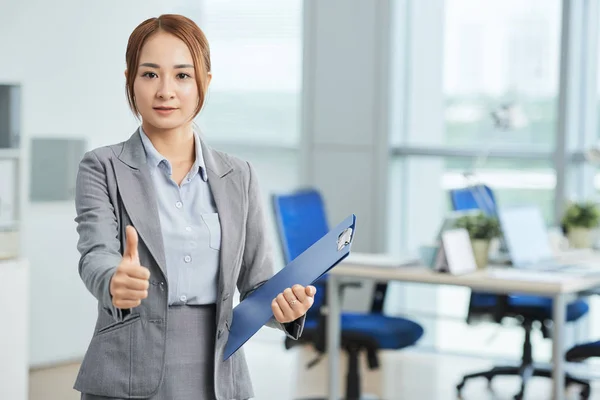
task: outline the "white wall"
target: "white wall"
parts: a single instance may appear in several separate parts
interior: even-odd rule
[[[0,71],[0,82],[22,83],[23,139],[25,158],[27,153],[27,143],[31,137],[85,137],[88,141],[88,149],[126,139],[138,125],[129,112],[124,94],[125,49],[129,33],[144,19],[168,11],[168,3],[156,0],[117,2],[85,2],[73,0],[54,2],[39,0],[14,1],[0,0],[0,52],[2,60]],[[95,320],[95,301],[82,284],[77,273],[78,254],[76,250],[75,214],[73,202],[47,204],[25,204],[22,239],[24,253],[30,260],[31,268],[30,361],[32,365],[41,365],[80,357],[84,354]]]

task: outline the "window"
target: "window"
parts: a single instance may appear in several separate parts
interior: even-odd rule
[[[417,146],[428,145],[466,146],[473,147],[484,144],[491,146],[525,145],[534,146],[538,149],[553,149],[556,125],[559,72],[561,0],[501,0],[487,1],[484,8],[479,0],[445,0],[443,44],[443,79],[445,131],[442,138],[433,138],[422,134],[407,138],[408,144]],[[499,112],[507,105],[514,105],[524,118],[519,128],[506,132],[498,128],[491,114]]]
[[[488,1],[483,9],[479,0],[444,0],[444,8],[427,7],[416,1],[409,2],[406,32],[396,34],[409,45],[394,47],[394,60],[407,60],[408,69],[402,70],[400,65],[392,71],[402,71],[394,78],[402,84],[393,95],[401,100],[398,121],[394,120],[390,139],[393,155],[390,162],[388,209],[391,223],[388,228],[388,249],[392,253],[416,256],[420,246],[432,244],[447,212],[451,210],[449,190],[468,187],[470,183],[484,183],[492,189],[500,207],[532,203],[540,207],[548,225],[554,225],[557,178],[565,179],[555,173],[553,156],[557,141],[562,0]],[[426,325],[429,333],[425,346],[444,351],[519,357],[522,332],[519,328],[505,327],[490,349],[488,340],[497,328],[494,324],[476,328],[465,324],[470,292],[464,289],[400,283],[391,286],[392,291],[402,299],[386,306],[392,314],[407,315]],[[536,339],[536,358],[548,359],[548,347]],[[476,181],[469,181],[464,174],[473,171]]]
[[[266,143],[293,146],[299,144],[302,65],[302,2],[298,0],[281,1],[273,0],[257,0],[250,2],[227,0],[201,0],[198,21],[210,42],[213,74],[208,100],[198,122],[206,135],[215,141],[262,144]]]
[[[433,240],[445,214],[451,210],[449,190],[466,187],[471,183],[464,174],[472,168],[473,158],[444,158],[433,156],[408,156],[394,158],[391,163],[389,208],[392,215],[398,215],[397,220],[402,221],[402,231],[391,227],[389,249],[398,248],[398,244],[403,243],[410,252],[423,244]],[[476,181],[491,187],[495,195],[498,205],[503,207],[512,205],[533,204],[539,205],[546,220],[550,224],[553,219],[554,189],[556,176],[550,160],[525,160],[495,159],[489,161],[475,173]],[[401,219],[397,210],[411,210],[404,213]],[[406,182],[398,186],[397,182]],[[427,229],[421,226],[427,224]]]

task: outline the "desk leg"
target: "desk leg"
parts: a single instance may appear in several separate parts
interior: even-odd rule
[[[553,400],[564,400],[565,386],[565,373],[564,350],[566,315],[566,302],[565,295],[559,294],[554,297],[553,306],[553,335],[552,339],[553,343],[553,351],[552,355],[553,369],[552,375],[553,383]]]
[[[339,395],[338,391],[339,387],[339,354],[341,330],[340,325],[341,321],[340,310],[341,308],[340,303],[338,279],[330,274],[327,279],[328,302],[327,307],[327,350],[329,363],[328,368],[328,376],[329,380],[328,393],[328,400],[339,400]]]

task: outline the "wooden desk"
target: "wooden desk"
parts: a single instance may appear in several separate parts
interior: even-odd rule
[[[518,293],[546,296],[553,299],[553,400],[564,400],[565,384],[564,345],[567,303],[579,293],[591,290],[600,286],[600,273],[591,275],[582,276],[544,272],[533,272],[498,266],[491,266],[486,270],[460,275],[453,275],[435,272],[424,266],[404,266],[403,261],[386,255],[352,253],[347,259],[331,270],[328,279],[328,292],[327,349],[340,349],[340,298],[330,294],[339,293],[339,284],[348,278],[371,279],[378,282],[395,281],[467,287],[477,291],[505,294]],[[339,400],[337,370],[339,359],[338,351],[329,351],[329,377],[328,400]]]

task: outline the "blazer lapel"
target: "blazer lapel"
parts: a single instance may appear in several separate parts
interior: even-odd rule
[[[166,277],[167,276],[166,261],[159,216],[153,182],[146,164],[146,156],[138,130],[124,144],[119,158],[123,163],[116,161],[114,167],[120,195],[127,213],[137,231],[139,236]]]
[[[230,163],[219,154],[202,142],[202,149],[208,175],[208,182],[218,211],[221,228],[221,243],[220,260],[219,289],[223,290],[225,284],[232,281],[231,276],[235,270],[235,266],[241,251],[244,205],[244,200],[247,196],[243,192],[243,182],[241,182],[240,174],[236,173]]]

